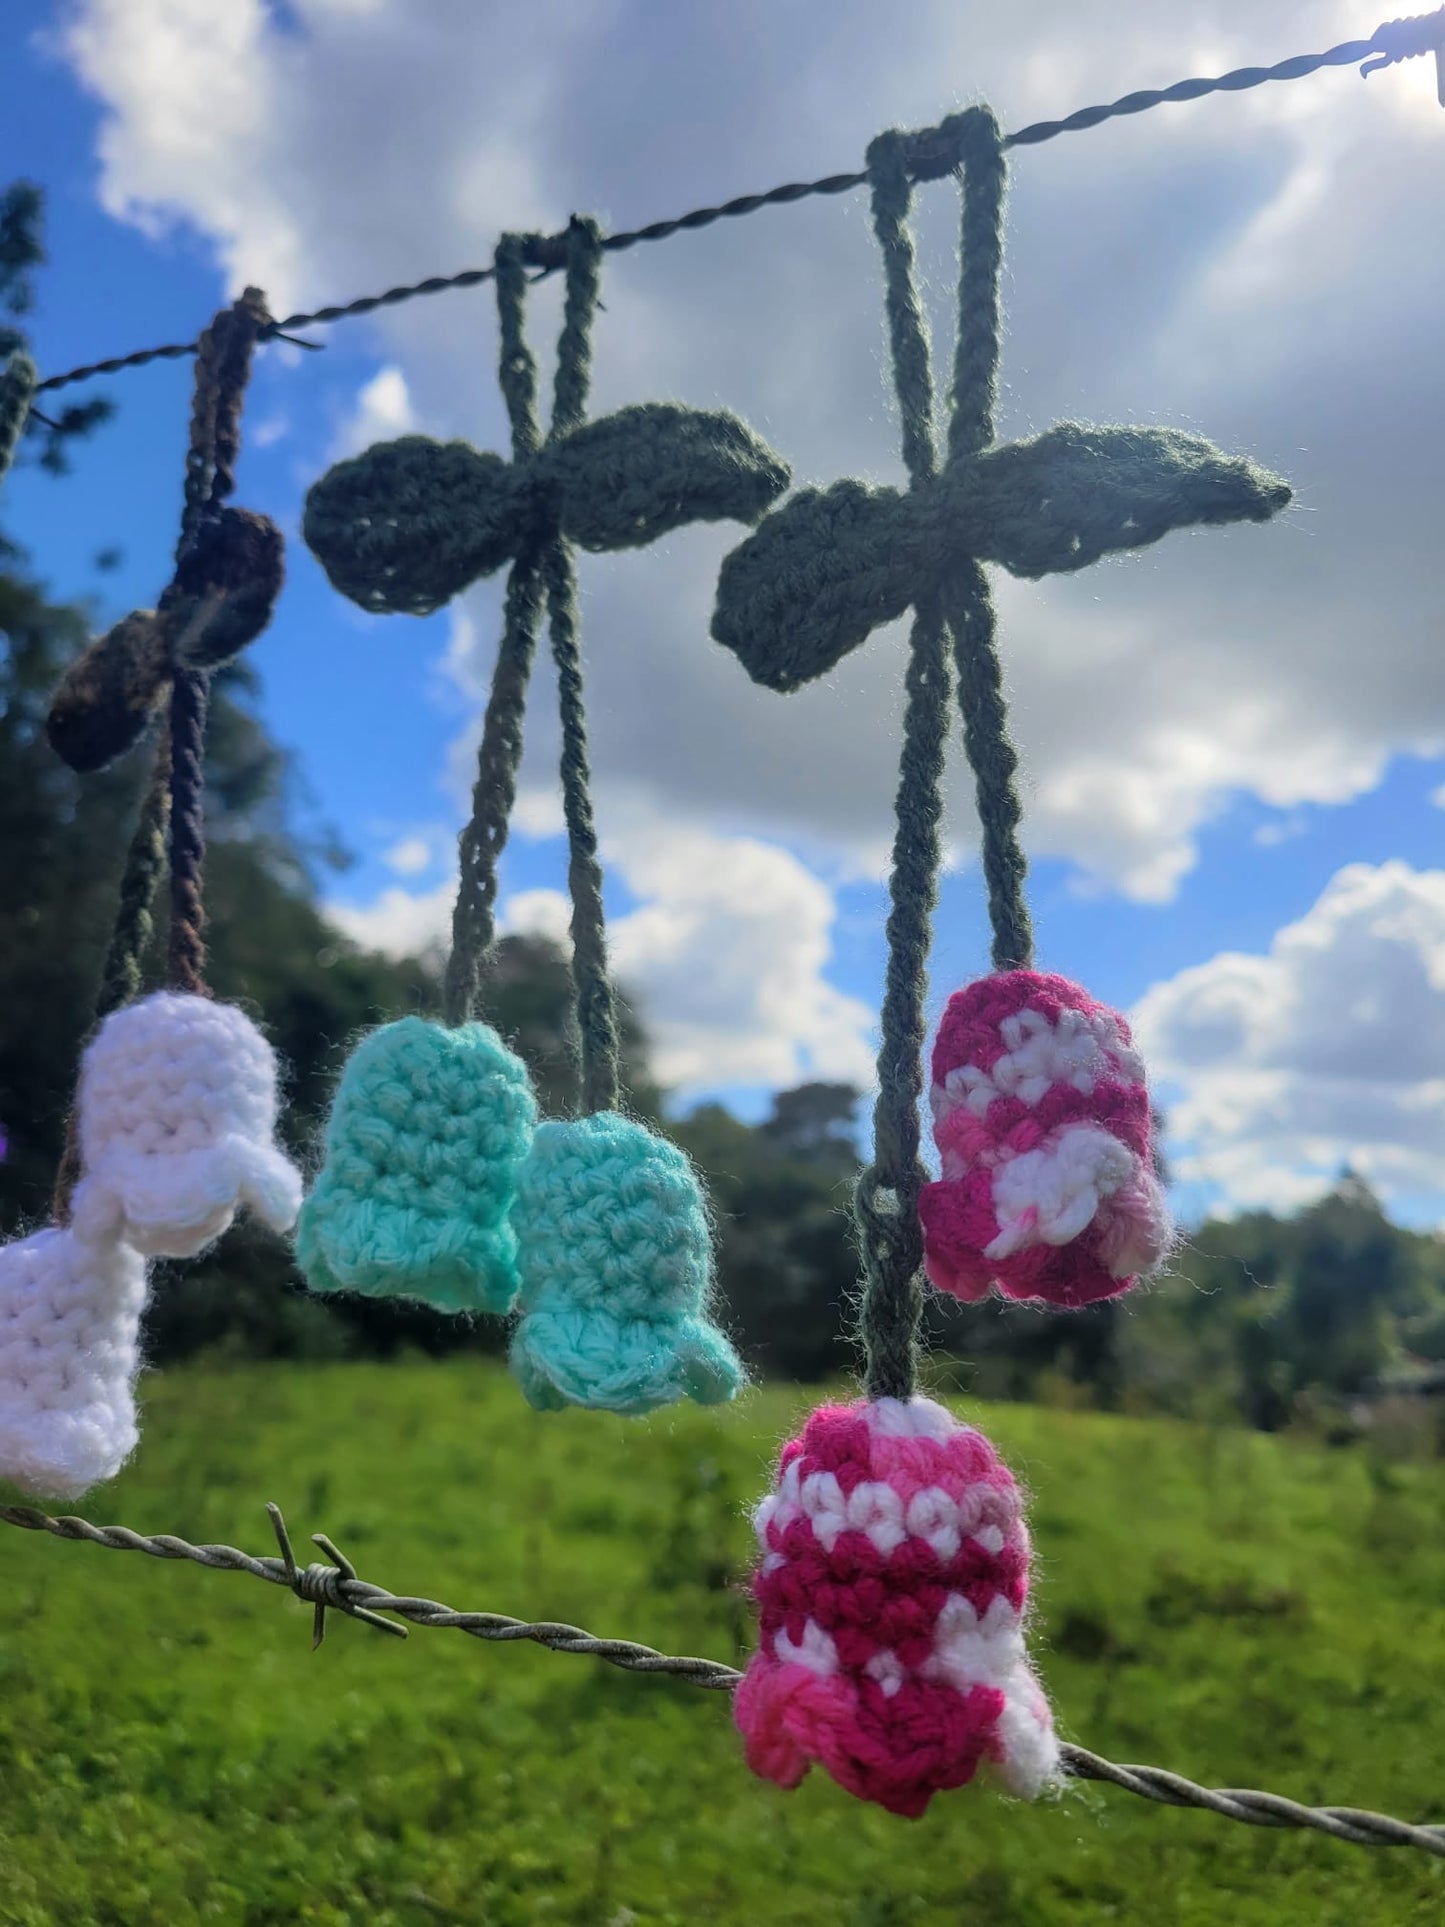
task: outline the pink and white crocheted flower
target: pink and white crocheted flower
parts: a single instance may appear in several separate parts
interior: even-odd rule
[[[922,1814],[934,1793],[967,1783],[983,1763],[993,1767],[1011,1791],[1031,1798],[1059,1777],[1059,1755],[1047,1701],[1029,1664],[1023,1637],[1030,1548],[1018,1488],[987,1439],[929,1399],[821,1407],[782,1452],[778,1485],[754,1514],[762,1556],[752,1584],[760,1615],[760,1642],[735,1696],[735,1715],[753,1771],[791,1789],[816,1760],[847,1791],[909,1817]]]
[[[278,1232],[291,1226],[303,1195],[301,1174],[273,1141],[279,1111],[275,1054],[253,1024],[234,1006],[186,993],[160,992],[109,1015],[83,1056],[78,1095],[79,1132],[83,1177],[75,1192],[73,1221],[88,1236],[115,1236],[148,1256],[192,1256],[226,1230],[243,1204]]]
[[[1007,1297],[1075,1308],[1121,1293],[1162,1259],[1173,1237],[1169,1212],[1153,1163],[1152,1118],[1144,1071],[1124,1018],[1063,977],[1018,970],[985,978],[954,994],[945,1011],[933,1051],[931,1101],[943,1179],[924,1188],[921,1200],[927,1275],[938,1288],[967,1301],[979,1300],[994,1286]]]

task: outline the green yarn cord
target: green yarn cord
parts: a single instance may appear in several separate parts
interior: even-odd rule
[[[453,916],[453,941],[443,986],[443,1015],[448,1026],[463,1026],[473,1015],[479,988],[481,963],[494,938],[499,861],[506,844],[523,745],[526,698],[541,619],[543,589],[540,556],[534,544],[518,555],[507,578],[503,627],[482,731],[471,813],[459,837],[459,881]],[[496,249],[495,274],[500,336],[499,383],[509,415],[513,453],[518,461],[536,452],[542,438],[536,408],[537,368],[525,338],[526,236],[505,235]]]
[[[926,1176],[919,1154],[927,963],[940,857],[939,837],[949,681],[943,617],[936,596],[920,600],[911,635],[887,927],[888,952],[874,1116],[874,1161],[859,1177],[853,1201],[865,1277],[859,1323],[866,1356],[867,1396],[909,1399],[916,1389],[916,1336],[922,1303],[921,1270],[923,1251],[918,1199]],[[933,392],[926,321],[917,295],[912,238],[906,224],[913,193],[902,135],[882,135],[868,149],[875,231],[883,254],[887,317],[905,463],[914,482],[925,482],[934,474]]]
[[[111,1013],[132,1001],[140,988],[144,957],[154,930],[154,900],[166,866],[170,784],[170,744],[164,727],[158,735],[152,768],[126,855],[118,895],[118,905],[102,968],[91,1034]],[[72,1193],[81,1173],[77,1113],[72,1105],[67,1121],[64,1145],[53,1192],[52,1217],[56,1224],[68,1223]]]
[[[976,804],[982,831],[982,857],[992,934],[992,961],[996,970],[1026,969],[1033,957],[1032,926],[1023,890],[1028,865],[1018,832],[1023,811],[1016,784],[1017,754],[1009,738],[992,592],[982,566],[972,557],[962,562],[946,589],[946,609],[953,638],[966,753],[975,776]],[[990,110],[979,108],[944,123],[944,131],[957,127],[962,168],[962,223],[956,343],[948,442],[950,467],[966,464],[994,440],[1001,324],[999,296],[1006,173],[1000,125]]]
[[[575,573],[570,546],[560,533],[548,542],[544,563],[551,644],[557,674],[561,739],[561,781],[569,850],[568,882],[572,906],[573,973],[580,1038],[579,1107],[583,1114],[615,1111],[620,1091],[619,1043],[614,994],[608,969],[602,877],[592,803]],[[555,378],[555,397],[549,442],[581,426],[590,382],[591,330],[598,302],[601,254],[600,231],[595,221],[573,218],[568,231],[564,319]]]
[[[515,798],[528,688],[545,597],[559,693],[562,792],[568,839],[575,986],[581,1043],[580,1106],[584,1112],[613,1109],[620,1093],[618,1031],[606,953],[602,879],[591,796],[573,543],[598,551],[642,546],[687,522],[727,517],[753,522],[787,485],[789,469],[733,415],[654,403],[630,406],[592,424],[585,421],[602,249],[596,222],[574,216],[565,241],[566,289],[549,430],[544,439],[538,415],[538,369],[523,328],[528,266],[556,266],[555,247],[536,236],[506,235],[496,251],[496,277],[501,335],[499,378],[511,422],[513,459],[419,436],[402,437],[335,466],[308,492],[305,537],[336,587],[366,608],[426,614],[510,560],[503,633],[483,728],[471,817],[460,839],[459,881],[443,1007],[448,1024],[465,1023],[475,1009],[482,960],[494,937],[497,871]]]
[[[12,464],[23,433],[39,378],[36,366],[28,356],[20,352],[13,352],[0,373],[0,483]]]

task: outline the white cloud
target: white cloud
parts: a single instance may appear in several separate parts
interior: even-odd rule
[[[619,873],[642,905],[612,926],[611,950],[616,972],[637,994],[654,1039],[657,1070],[663,1082],[688,1092],[719,1085],[789,1086],[813,1077],[872,1083],[871,1009],[826,981],[837,905],[828,886],[787,850],[750,837],[726,837],[666,822],[641,809],[603,841],[615,857]]]
[[[358,392],[353,408],[338,428],[328,452],[328,460],[334,461],[363,451],[374,443],[416,431],[417,423],[405,375],[397,365],[389,364],[381,368]]]
[[[829,887],[788,851],[752,838],[723,836],[658,820],[646,807],[610,796],[602,854],[637,906],[610,922],[609,945],[613,970],[636,998],[653,1043],[653,1063],[660,1080],[685,1095],[735,1085],[788,1086],[812,1077],[872,1083],[871,1012],[860,1000],[843,994],[826,980],[837,908]],[[448,941],[455,878],[431,891],[387,888],[369,906],[330,905],[328,913],[356,942],[397,956],[438,949]],[[540,933],[566,944],[571,914],[568,897],[556,888],[530,888],[504,896],[499,908],[499,929]]]
[[[565,946],[568,942],[571,913],[570,900],[560,891],[544,887],[515,892],[503,901],[499,907],[498,924],[502,932],[546,937]]]
[[[425,955],[438,951],[448,940],[456,888],[454,877],[431,890],[414,893],[396,885],[385,890],[370,903],[361,907],[332,901],[326,905],[326,915],[361,947],[397,957]]]
[[[1445,1215],[1445,874],[1394,861],[1375,867],[1358,863],[1340,869],[1305,916],[1279,931],[1266,955],[1225,952],[1150,989],[1132,1014],[1153,1077],[1181,1094],[1168,1105],[1172,1134],[1186,1147],[1176,1162],[1181,1178],[1218,1187],[1230,1206],[1286,1208],[1320,1193],[1349,1162],[1389,1197],[1434,1198]]]
[[[1181,423],[1290,472],[1302,506],[1275,527],[1174,536],[1144,555],[1033,586],[1000,579],[1001,639],[1028,788],[1031,850],[1071,860],[1096,885],[1166,902],[1194,864],[1199,829],[1241,788],[1279,809],[1343,802],[1374,787],[1391,753],[1445,747],[1445,668],[1438,633],[1436,449],[1420,410],[1438,382],[1435,198],[1440,120],[1424,60],[1363,83],[1343,73],[1175,107],[1017,152],[1011,194],[1002,424],[1017,435],[1064,416]],[[100,188],[108,208],[156,233],[179,223],[210,237],[231,286],[257,280],[281,310],[485,261],[504,226],[559,225],[576,205],[625,226],[751,187],[855,164],[878,126],[934,120],[960,83],[995,100],[1011,126],[1128,89],[1269,58],[1358,28],[1349,6],[1162,9],[1155,0],[1037,1],[1020,33],[1018,11],[977,0],[840,0],[820,11],[742,0],[724,8],[645,8],[636,0],[538,0],[522,9],[443,0],[73,0],[65,43],[76,72],[104,104]],[[631,786],[660,818],[725,838],[744,830],[854,873],[877,873],[895,786],[903,650],[898,632],[877,635],[825,683],[784,699],[756,688],[707,634],[716,565],[738,531],[694,528],[647,552],[581,562],[598,779]],[[810,480],[897,476],[896,429],[886,391],[877,264],[862,194],[770,212],[609,259],[597,335],[595,410],[655,394],[738,408]],[[490,378],[491,299],[479,288],[345,324],[379,345],[391,414],[504,448],[504,418]],[[483,698],[496,632],[495,582],[453,609],[448,669],[473,706]],[[920,254],[945,352],[957,204],[945,183],[921,194]],[[524,777],[528,795],[551,791],[557,740],[540,673]],[[960,853],[973,842],[970,788],[955,741],[947,840]],[[531,298],[544,364],[560,301],[555,280]],[[319,356],[304,358],[309,383],[332,380]],[[450,767],[469,785],[472,752],[458,749]]]
[[[431,844],[426,837],[412,835],[400,839],[382,854],[382,861],[395,873],[402,876],[415,876],[428,868],[432,860]]]

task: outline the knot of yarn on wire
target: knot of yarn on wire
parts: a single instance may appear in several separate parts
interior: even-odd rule
[[[329,469],[307,494],[303,536],[338,591],[368,610],[427,615],[467,587],[560,533],[588,551],[638,548],[690,522],[733,518],[751,524],[788,485],[788,466],[733,414],[658,403],[635,404],[552,439],[535,453],[512,463],[459,441],[443,443],[416,434],[376,446]]]
[[[53,749],[70,768],[85,775],[111,764],[139,740],[168,697],[177,670],[212,670],[231,660],[262,633],[269,621],[284,580],[284,540],[269,517],[228,506],[204,514],[156,609],[134,611],[90,645],[68,668],[52,699],[45,728]]]

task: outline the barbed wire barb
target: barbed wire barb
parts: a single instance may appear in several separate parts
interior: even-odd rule
[[[1089,130],[1112,119],[1135,115],[1161,105],[1186,103],[1219,92],[1242,92],[1268,83],[1297,80],[1327,68],[1360,65],[1362,76],[1431,52],[1436,54],[1440,101],[1445,107],[1445,7],[1432,13],[1382,23],[1368,39],[1343,42],[1319,54],[1295,56],[1266,67],[1243,67],[1218,76],[1187,79],[1162,89],[1137,90],[1112,102],[1080,109],[1063,118],[1033,123],[1004,137],[1004,148],[1040,145],[1063,134]],[[830,174],[811,181],[790,183],[601,238],[603,250],[614,252],[705,228],[722,219],[745,217],[766,207],[849,192],[864,184],[868,175],[862,171]],[[261,330],[257,340],[292,339],[297,329],[353,318],[424,296],[476,286],[493,278],[494,268],[485,267],[396,286],[381,293],[284,317]],[[195,353],[197,341],[149,348],[91,363],[39,381],[35,393],[52,391],[98,376]],[[566,233],[544,238],[542,249],[564,242]],[[298,347],[315,348],[321,344],[297,340]],[[542,279],[553,264],[542,262]]]
[[[299,1567],[279,1506],[269,1502],[267,1508],[281,1556],[254,1556],[227,1545],[194,1545],[174,1535],[146,1535],[122,1526],[100,1527],[74,1515],[51,1516],[29,1505],[0,1506],[0,1523],[110,1549],[136,1551],[167,1560],[187,1560],[211,1569],[239,1571],[284,1587],[315,1606],[313,1649],[321,1643],[328,1606],[402,1637],[407,1630],[382,1614],[391,1614],[420,1626],[454,1630],[492,1642],[530,1641],[559,1653],[588,1655],[629,1671],[670,1675],[710,1690],[731,1691],[743,1676],[734,1666],[701,1657],[668,1655],[631,1640],[601,1638],[563,1622],[527,1622],[492,1612],[462,1612],[430,1599],[395,1594],[362,1579],[324,1533],[312,1537],[333,1563]],[[1354,1845],[1373,1847],[1410,1846],[1445,1859],[1445,1824],[1415,1824],[1366,1810],[1339,1806],[1309,1807],[1276,1794],[1253,1789],[1209,1789],[1161,1767],[1116,1764],[1077,1745],[1065,1743],[1060,1748],[1064,1766],[1075,1779],[1103,1782],[1160,1804],[1201,1809],[1247,1825],[1314,1830]]]

